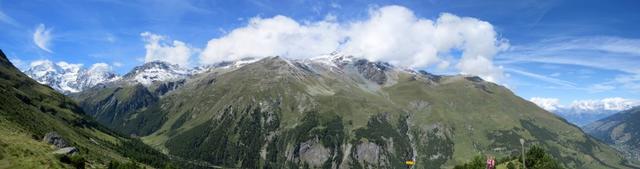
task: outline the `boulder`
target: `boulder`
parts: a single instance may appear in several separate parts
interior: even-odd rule
[[[57,132],[50,132],[46,134],[43,139],[43,142],[54,145],[57,148],[62,148],[69,147],[69,145],[67,141],[62,138]]]
[[[62,148],[57,150],[53,152],[54,154],[71,155],[72,155],[78,152],[78,149],[74,147],[64,147],[66,148]]]

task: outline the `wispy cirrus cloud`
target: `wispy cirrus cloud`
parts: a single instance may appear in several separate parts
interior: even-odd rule
[[[0,22],[13,26],[19,26],[18,22],[14,19],[0,10]]]
[[[592,37],[567,37],[543,40],[535,43],[515,45],[508,51],[496,56],[496,63],[509,67],[514,64],[533,63],[569,65],[581,66],[593,69],[614,71],[618,74],[612,79],[604,79],[600,82],[580,86],[580,89],[593,93],[602,92],[619,89],[624,89],[637,92],[640,92],[640,55],[640,39],[605,36],[596,36]],[[560,82],[554,83],[559,85],[566,84],[546,76],[542,77],[538,76],[537,79],[549,82]],[[514,72],[531,77],[535,76],[532,74],[526,74],[526,72]]]
[[[549,83],[557,85],[564,87],[576,88],[576,84],[575,83],[547,76],[526,71],[512,68],[505,68],[503,69],[507,72],[514,73],[532,78],[543,81]]]
[[[50,45],[50,41],[52,40],[52,33],[51,35],[52,28],[49,28],[47,29],[44,24],[39,24],[33,34],[33,41],[37,47],[38,46],[41,49],[46,51],[50,53],[54,53],[53,52],[49,47]]]
[[[544,40],[531,44],[524,44],[512,46],[509,51],[503,53],[496,56],[496,63],[501,64],[508,64],[530,62],[575,65],[601,69],[619,71],[627,73],[640,74],[640,59],[640,39],[633,39],[617,37],[606,37],[598,36],[594,37],[560,38]]]

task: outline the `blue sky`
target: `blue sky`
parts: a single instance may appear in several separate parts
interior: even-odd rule
[[[499,68],[502,76],[497,82],[507,86],[520,96],[528,99],[533,97],[558,98],[562,104],[568,104],[575,100],[596,99],[618,97],[640,100],[640,30],[640,14],[637,10],[640,2],[628,0],[611,3],[603,1],[492,1],[340,1],[266,1],[260,0],[238,1],[204,1],[170,0],[163,1],[85,0],[58,1],[54,0],[14,1],[0,0],[0,48],[18,65],[26,66],[31,61],[44,59],[89,65],[102,62],[110,64],[115,71],[122,74],[143,63],[150,53],[146,45],[159,41],[159,48],[168,46],[183,47],[191,57],[187,63],[191,66],[199,64],[198,55],[209,48],[208,43],[213,39],[222,39],[238,28],[246,27],[252,18],[268,19],[280,15],[304,25],[328,20],[334,24],[351,23],[370,19],[373,11],[391,5],[397,5],[410,11],[419,19],[437,21],[445,12],[460,17],[473,18],[491,25],[497,39],[509,44],[489,58],[494,67]],[[416,68],[443,74],[454,74],[464,71],[453,66],[444,69],[430,63]],[[448,54],[453,62],[459,61],[463,52],[452,49]],[[41,35],[38,40],[33,37],[36,33]]]

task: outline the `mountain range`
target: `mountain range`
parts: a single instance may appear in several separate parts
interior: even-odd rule
[[[586,132],[612,146],[624,153],[628,158],[636,160],[640,160],[640,106],[623,111],[589,124],[583,127]]]
[[[580,129],[561,118],[514,94],[506,88],[474,76],[442,76],[395,66],[384,62],[375,62],[338,54],[333,54],[303,60],[289,59],[277,56],[220,63],[183,71],[163,71],[166,67],[157,62],[151,62],[136,68],[122,78],[89,88],[71,95],[85,112],[109,128],[128,135],[141,138],[143,142],[174,158],[189,162],[193,168],[221,167],[248,168],[405,168],[405,160],[416,160],[415,168],[450,168],[478,155],[510,156],[520,153],[520,138],[526,139],[526,145],[538,145],[544,147],[567,168],[632,168],[616,150],[587,135]],[[168,72],[172,75],[160,75]]]
[[[0,94],[2,98],[0,102],[0,168],[105,168],[109,165],[122,163],[137,162],[143,166],[154,167],[163,167],[170,163],[168,157],[144,144],[139,140],[128,137],[108,129],[85,114],[75,101],[45,85],[40,84],[19,71],[13,64],[9,62],[4,53],[0,49]]]
[[[71,64],[64,62],[53,63],[53,62],[46,60],[32,62],[29,68],[23,73],[40,83],[47,85],[60,92],[65,93],[72,93],[79,92],[87,88],[94,86],[98,84],[116,80],[120,78],[114,73],[110,71],[108,65],[104,64],[97,64],[88,69],[83,68],[81,64]]]
[[[530,100],[542,108],[548,111],[555,113],[564,118],[571,123],[579,126],[583,126],[612,115],[619,112],[630,109],[636,106],[640,105],[640,101],[624,99],[625,98],[607,98],[600,100],[585,100],[575,101],[567,106],[559,104],[559,101],[554,99],[534,98]]]

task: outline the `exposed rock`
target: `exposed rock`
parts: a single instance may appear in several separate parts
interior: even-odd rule
[[[387,80],[387,76],[386,76],[385,72],[390,66],[389,64],[381,62],[370,62],[366,60],[362,59],[355,62],[354,65],[358,70],[358,72],[362,74],[365,78],[374,82],[375,82],[380,85],[384,84]]]
[[[435,82],[439,82],[442,78],[442,76],[432,74],[427,72],[423,70],[421,70],[417,71],[425,77]]]
[[[481,82],[485,81],[481,78],[477,76],[468,76],[470,77],[465,77],[465,79],[466,79],[473,82]]]
[[[71,155],[72,155],[78,152],[78,149],[75,147],[64,147],[66,148],[62,148],[57,150],[53,152],[54,154]]]
[[[364,165],[367,166],[367,164],[376,166],[379,164],[380,160],[381,150],[382,152],[381,147],[371,142],[364,142],[362,143],[357,145],[356,148],[356,158],[359,163]]]
[[[159,84],[157,88],[154,90],[154,94],[159,96],[163,95],[180,87],[183,86],[186,80],[184,79],[179,79],[181,80],[166,82]]]
[[[319,144],[319,139],[316,137],[315,139],[309,140],[305,142],[301,143],[299,150],[300,155],[300,159],[305,162],[311,166],[316,167],[320,167],[330,158],[331,154],[330,150],[326,148],[320,143]]]
[[[67,141],[62,138],[57,132],[50,132],[46,134],[43,139],[43,142],[54,145],[57,148],[61,148],[68,147],[69,145]]]

